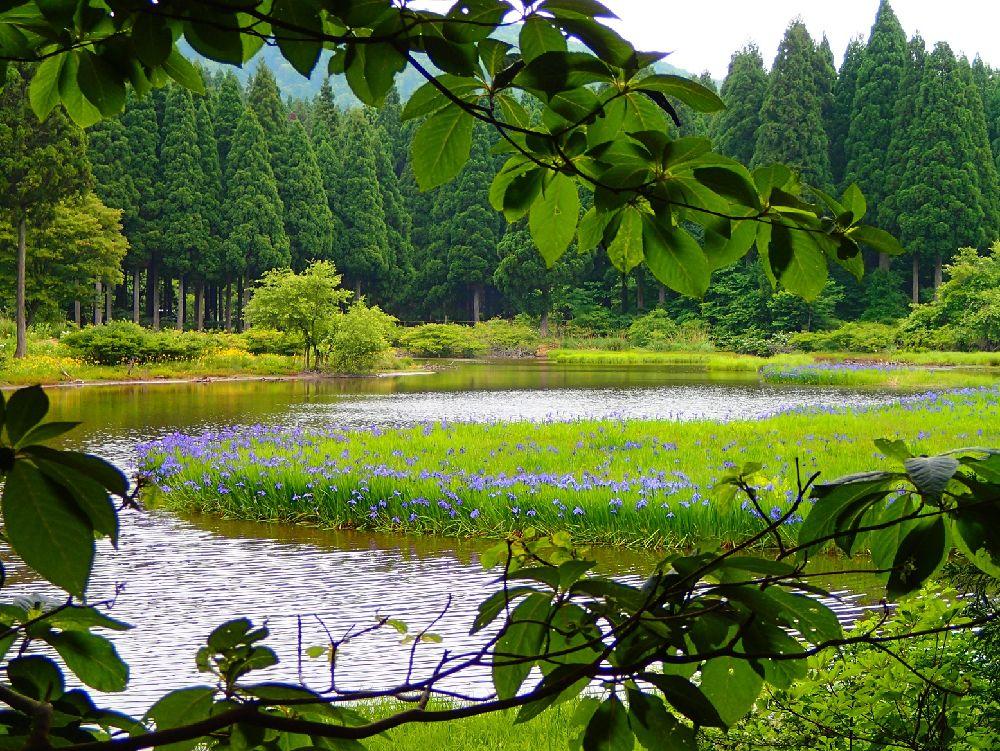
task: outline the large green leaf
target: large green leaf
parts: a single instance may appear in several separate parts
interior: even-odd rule
[[[152,720],[159,730],[177,727],[204,719],[210,716],[214,701],[214,689],[207,687],[193,687],[173,691],[160,698],[146,713],[146,718]],[[199,739],[159,747],[168,751],[182,751],[195,748],[199,743]]]
[[[529,659],[519,660],[539,655],[545,631],[544,620],[550,610],[550,600],[548,596],[540,594],[532,594],[516,607],[511,616],[511,621],[496,646],[492,671],[493,682],[497,695],[501,699],[507,699],[515,696],[530,672],[533,662]]]
[[[428,81],[416,90],[409,98],[403,108],[401,120],[408,120],[432,114],[448,106],[451,102],[434,83]],[[482,90],[482,83],[475,78],[454,76],[450,74],[444,74],[436,77],[435,81],[453,94],[463,99],[473,100],[476,92]]]
[[[955,531],[954,540],[956,545],[978,568],[996,578],[1000,579],[1000,526],[997,522],[995,511],[987,507],[964,508],[960,505],[955,517],[954,527]]]
[[[115,507],[108,495],[108,491],[102,484],[82,473],[64,465],[36,458],[34,463],[48,479],[53,481],[63,488],[89,520],[95,532],[110,537],[113,545],[117,546],[119,522]]]
[[[74,595],[82,597],[89,579],[94,557],[93,530],[87,518],[64,497],[36,468],[20,460],[8,474],[0,503],[2,508],[7,539],[14,550],[28,565],[49,581]]]
[[[393,45],[386,43],[350,46],[347,51],[345,75],[352,91],[363,103],[377,107],[381,106],[392,87],[395,75],[406,67],[406,59]]]
[[[645,673],[642,677],[662,691],[667,702],[689,719],[699,725],[707,727],[725,727],[726,725],[716,708],[701,689],[690,681],[680,676],[654,673]]]
[[[179,51],[175,48],[161,66],[168,76],[182,86],[200,94],[205,94],[204,82],[200,71]]]
[[[943,565],[949,552],[949,538],[947,525],[942,517],[917,521],[899,546],[887,584],[887,592],[890,597],[899,597],[916,590]]]
[[[930,457],[914,457],[904,460],[904,466],[910,478],[922,496],[932,502],[937,502],[960,466],[959,460],[951,456],[934,456]]]
[[[572,178],[557,172],[547,184],[543,184],[541,193],[531,206],[529,214],[529,226],[532,238],[549,268],[559,259],[569,246],[576,232],[580,209],[580,202],[576,183]]]
[[[553,51],[562,52],[568,51],[566,41],[561,32],[557,29],[546,19],[540,16],[531,16],[524,23],[519,34],[520,51],[525,62],[530,62],[544,53]]]
[[[309,78],[318,61],[323,46],[316,38],[310,38],[294,29],[322,28],[318,7],[315,3],[298,0],[275,0],[270,14],[278,21],[288,24],[291,28],[283,28],[276,25],[275,32],[278,47],[285,58],[301,75]]]
[[[29,88],[29,100],[32,110],[39,119],[44,120],[60,102],[59,81],[62,67],[67,56],[63,54],[50,57],[43,61],[36,69]]]
[[[854,241],[867,246],[877,252],[892,255],[901,255],[906,251],[899,242],[889,233],[883,230],[866,225],[862,225],[851,228],[846,235]]]
[[[128,494],[128,480],[119,469],[105,460],[99,457],[74,451],[53,449],[46,446],[32,445],[23,447],[23,453],[35,458],[62,465],[82,474],[96,481],[113,494],[124,497]]]
[[[607,249],[610,262],[620,271],[626,273],[640,264],[643,259],[643,221],[641,212],[633,206],[627,206],[622,212],[618,230]]]
[[[686,230],[646,213],[642,218],[642,243],[646,264],[655,277],[664,285],[682,294],[692,297],[701,297],[707,291],[710,275],[707,258],[698,244]]]
[[[701,677],[700,688],[718,711],[719,716],[727,726],[732,726],[749,712],[760,693],[763,683],[763,677],[745,660],[722,656],[708,660],[701,669]]]
[[[12,445],[17,445],[25,434],[41,421],[48,412],[49,404],[48,398],[41,386],[34,386],[16,390],[7,403],[5,418],[6,431]]]
[[[660,698],[630,688],[628,692],[629,716],[629,724],[636,738],[642,746],[651,751],[697,751],[697,746],[692,729],[682,724],[668,711]]]
[[[415,132],[411,148],[413,170],[420,189],[426,191],[446,183],[457,175],[468,160],[471,148],[474,122],[472,117],[456,106],[449,106],[426,120]]]
[[[820,546],[827,544],[826,538],[837,533],[846,531],[841,522],[845,515],[860,507],[873,504],[883,499],[894,490],[895,484],[901,475],[895,473],[881,472],[875,472],[841,479],[828,484],[815,485],[813,496],[815,502],[799,530],[798,542],[808,550],[811,544],[818,541]]]
[[[652,74],[633,83],[633,87],[640,90],[655,91],[675,98],[686,104],[697,112],[709,113],[720,111],[726,107],[717,94],[710,89],[693,80],[676,75],[664,74]]]
[[[773,223],[768,257],[774,276],[790,291],[808,300],[814,300],[825,288],[828,272],[827,262],[824,253],[816,244],[810,232],[801,229],[791,228],[780,222]]]
[[[128,667],[118,654],[113,644],[106,638],[84,631],[73,630],[47,634],[44,638],[59,654],[70,670],[86,685],[104,692],[123,692],[127,686],[129,672]]]
[[[84,50],[78,52],[79,64],[77,75],[77,82],[85,97],[106,117],[110,117],[122,111],[125,103],[126,87],[119,71],[99,56]]]
[[[99,109],[85,97],[81,88],[78,83],[79,56],[74,55],[67,55],[60,76],[59,85],[62,104],[70,118],[81,128],[86,128],[99,122],[103,117]]]
[[[630,751],[634,746],[634,736],[629,726],[627,709],[617,696],[613,694],[602,703],[590,718],[583,736],[583,751]]]

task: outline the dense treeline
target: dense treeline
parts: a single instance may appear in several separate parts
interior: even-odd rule
[[[681,135],[711,136],[719,150],[753,166],[782,161],[798,168],[807,183],[832,192],[856,182],[868,198],[868,216],[904,240],[906,258],[868,257],[869,273],[861,284],[843,270],[834,274],[820,298],[810,303],[772,287],[752,256],[716,272],[706,299],[690,301],[660,287],[643,266],[625,279],[602,254],[566,253],[551,270],[540,260],[524,224],[508,225],[489,203],[489,185],[500,163],[488,128],[476,128],[470,162],[454,184],[428,193],[419,192],[407,160],[412,129],[395,92],[381,111],[339,107],[329,82],[310,100],[283,99],[270,68],[260,65],[244,88],[233,73],[212,73],[205,97],[174,86],[128,101],[123,115],[90,128],[87,150],[94,175],[92,201],[120,210],[124,242],[95,244],[103,261],[71,272],[73,283],[47,284],[56,262],[38,269],[29,315],[66,311],[89,290],[96,321],[111,314],[160,326],[239,328],[250,285],[272,267],[302,270],[311,260],[332,260],[350,289],[403,320],[466,320],[526,312],[547,327],[551,313],[599,332],[621,327],[637,312],[662,305],[675,320],[703,319],[723,346],[741,338],[823,327],[836,320],[892,321],[907,314],[909,301],[928,300],[942,281],[942,268],[962,246],[983,248],[1000,235],[1000,192],[996,181],[1000,154],[1000,72],[956,56],[945,43],[928,50],[919,36],[909,41],[888,3],[882,3],[868,42],[852,41],[838,73],[826,38],[817,43],[799,20],[790,24],[770,71],[753,45],[734,54],[720,93],[729,108],[717,116],[697,115],[678,103]],[[77,211],[94,218],[104,215],[76,200],[62,212]],[[0,264],[8,263],[9,238],[0,234]],[[113,210],[103,226],[116,230]],[[707,73],[699,81],[715,86]]]

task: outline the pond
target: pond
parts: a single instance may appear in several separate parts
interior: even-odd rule
[[[102,547],[90,594],[96,600],[115,599],[112,615],[137,624],[137,630],[115,639],[133,671],[129,698],[111,700],[119,708],[139,712],[167,688],[201,683],[192,658],[211,628],[228,618],[244,615],[268,623],[274,634],[272,644],[284,661],[271,677],[294,679],[300,631],[303,645],[323,643],[326,628],[338,636],[348,628],[370,626],[378,613],[422,626],[436,617],[452,597],[451,607],[436,628],[448,650],[473,644],[467,631],[476,605],[490,590],[495,576],[478,565],[483,542],[382,536],[200,518],[182,519],[165,512],[125,513],[119,551]],[[407,425],[432,420],[469,421],[572,419],[586,417],[751,418],[802,405],[862,405],[891,401],[894,393],[759,385],[753,377],[706,378],[704,373],[635,367],[624,370],[532,362],[463,364],[432,374],[378,378],[264,382],[256,381],[50,389],[53,419],[73,419],[85,422],[65,444],[102,455],[124,467],[135,467],[134,445],[173,432],[256,424],[323,426]],[[340,680],[345,686],[390,685],[401,677],[407,649],[387,633],[352,643],[342,657]],[[651,554],[613,552],[599,553],[605,571],[635,576],[656,557]],[[24,595],[40,590],[28,572],[13,566],[9,591]],[[302,669],[318,688],[327,676],[323,664],[312,663]],[[485,691],[488,676],[472,676],[465,681]],[[856,614],[853,595],[843,605],[845,619]],[[872,583],[859,580],[852,589],[861,593]],[[428,648],[425,665],[433,661],[436,647]]]

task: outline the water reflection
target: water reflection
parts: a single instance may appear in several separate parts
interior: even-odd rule
[[[111,700],[117,708],[139,712],[168,688],[204,682],[195,670],[193,656],[211,628],[229,617],[244,616],[269,623],[282,664],[268,675],[272,679],[295,679],[299,616],[303,618],[302,644],[322,643],[325,628],[339,635],[352,625],[365,626],[380,614],[422,625],[432,620],[452,595],[454,604],[435,630],[445,637],[443,648],[454,650],[474,645],[467,632],[477,604],[491,588],[494,575],[483,571],[477,559],[484,542],[332,532],[297,526],[263,525],[202,518],[184,520],[163,512],[125,514],[119,551],[102,548],[90,595],[98,600],[116,596],[113,615],[137,625],[135,631],[113,637],[132,668],[130,695]],[[65,444],[95,452],[127,468],[134,464],[134,445],[169,433],[260,422],[309,426],[396,425],[432,420],[494,420],[598,417],[753,418],[783,407],[812,404],[868,404],[893,398],[889,393],[762,386],[750,378],[706,379],[702,373],[643,368],[625,370],[532,363],[465,365],[427,376],[287,382],[230,382],[209,384],[149,385],[52,390],[53,418],[84,421]],[[339,682],[346,686],[386,686],[400,680],[408,651],[396,635],[382,634],[350,644],[342,655]],[[636,576],[653,561],[652,554],[597,551],[604,570]],[[39,588],[30,573],[12,565],[9,592],[26,594]],[[327,667],[317,662],[304,665],[305,676],[319,689],[328,682]],[[468,676],[462,686],[487,691],[488,675]],[[440,648],[429,645],[422,666],[430,668]],[[860,580],[851,587],[862,592],[869,583]]]

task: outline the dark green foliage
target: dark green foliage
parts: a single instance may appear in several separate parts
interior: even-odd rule
[[[218,279],[224,260],[224,253],[222,248],[223,200],[222,175],[210,100],[202,99],[198,104],[196,119],[202,186],[200,199],[202,215],[208,227],[208,237],[204,251],[192,261],[192,273],[201,281]]]
[[[160,202],[163,195],[157,186],[161,177],[159,169],[158,151],[160,139],[155,103],[152,97],[140,98],[130,95],[122,119],[128,144],[129,153],[125,163],[135,191],[138,210],[134,215],[124,217],[126,235],[129,239],[130,249],[125,262],[129,269],[143,268],[158,248]]]
[[[227,71],[219,84],[212,92],[214,115],[215,135],[218,147],[220,163],[224,171],[237,124],[244,109],[243,92],[238,80],[231,71]]]
[[[866,196],[870,213],[877,217],[880,203],[884,199],[887,183],[887,155],[893,134],[893,114],[907,62],[906,38],[899,22],[887,1],[883,0],[858,68],[855,96],[850,118],[850,125],[844,147],[847,163],[844,174],[843,184],[857,183]]]
[[[378,282],[389,266],[389,237],[384,204],[378,180],[378,163],[376,157],[379,132],[362,110],[354,110],[345,116],[337,132],[335,141],[321,141],[318,161],[330,206],[337,222],[333,252],[337,268],[344,276],[345,283],[359,293],[366,292]]]
[[[333,235],[334,225],[322,177],[312,145],[301,122],[297,120],[290,124],[288,138],[288,169],[291,176],[282,193],[285,226],[289,242],[293,269],[301,271],[313,260],[325,260],[330,258],[334,239]]]
[[[972,162],[976,172],[983,213],[983,242],[988,242],[1000,237],[1000,182],[998,182],[997,167],[992,154],[989,131],[981,85],[976,79],[976,74],[964,57],[959,62],[965,99],[964,106],[960,112],[964,126],[970,139],[973,151]]]
[[[211,343],[205,336],[190,332],[181,333],[172,330],[155,332],[130,322],[114,321],[102,326],[93,326],[71,332],[63,337],[63,341],[76,355],[89,362],[105,365],[138,364],[160,362],[193,360],[205,354]]]
[[[252,110],[248,106],[241,117],[232,142],[225,177],[225,199],[223,205],[223,220],[227,277],[235,278],[248,273],[255,277],[270,269],[287,266],[291,260],[288,240],[282,221],[283,208],[271,170],[263,130]]]
[[[341,114],[335,100],[332,88],[328,77],[323,80],[320,90],[313,101],[310,117],[310,135],[313,142],[317,147],[324,140],[335,138],[335,134],[339,126]]]
[[[983,200],[975,160],[977,153],[975,141],[968,128],[966,88],[960,65],[947,45],[939,42],[926,60],[917,98],[914,125],[910,131],[911,147],[899,197],[899,223],[901,239],[907,249],[925,263],[939,263],[961,246],[981,246],[987,241]]]
[[[834,90],[834,105],[831,117],[826,121],[830,145],[831,170],[835,184],[842,185],[847,164],[846,144],[851,122],[859,71],[864,53],[864,45],[859,39],[853,39],[848,45]]]
[[[749,45],[733,55],[729,65],[728,75],[722,85],[720,94],[727,107],[725,111],[716,116],[714,128],[714,140],[718,151],[748,165],[752,159],[756,145],[756,135],[760,122],[760,116],[767,84],[767,76],[759,50],[755,45]]]
[[[817,48],[802,21],[794,21],[788,28],[781,43],[769,77],[767,90],[761,112],[761,124],[758,132],[753,162],[754,166],[785,163],[797,170],[805,182],[821,188],[828,188],[832,181],[830,170],[828,143],[823,120],[824,94],[817,79]]]
[[[866,275],[863,285],[864,308],[859,320],[882,323],[889,323],[894,322],[905,316],[909,311],[909,298],[901,291],[902,281],[899,273],[894,271],[876,269]]]
[[[168,273],[181,277],[188,273],[207,249],[210,236],[210,228],[204,198],[205,182],[198,143],[197,115],[191,92],[179,86],[169,88],[164,114],[163,139],[160,149],[161,190],[160,243],[163,250],[163,264]]]
[[[131,147],[125,126],[119,117],[99,122],[89,130],[87,139],[88,155],[94,179],[94,189],[103,203],[110,207],[122,210],[124,224],[134,226],[138,219],[139,205],[139,195],[134,184],[133,176],[128,168],[131,156]]]

